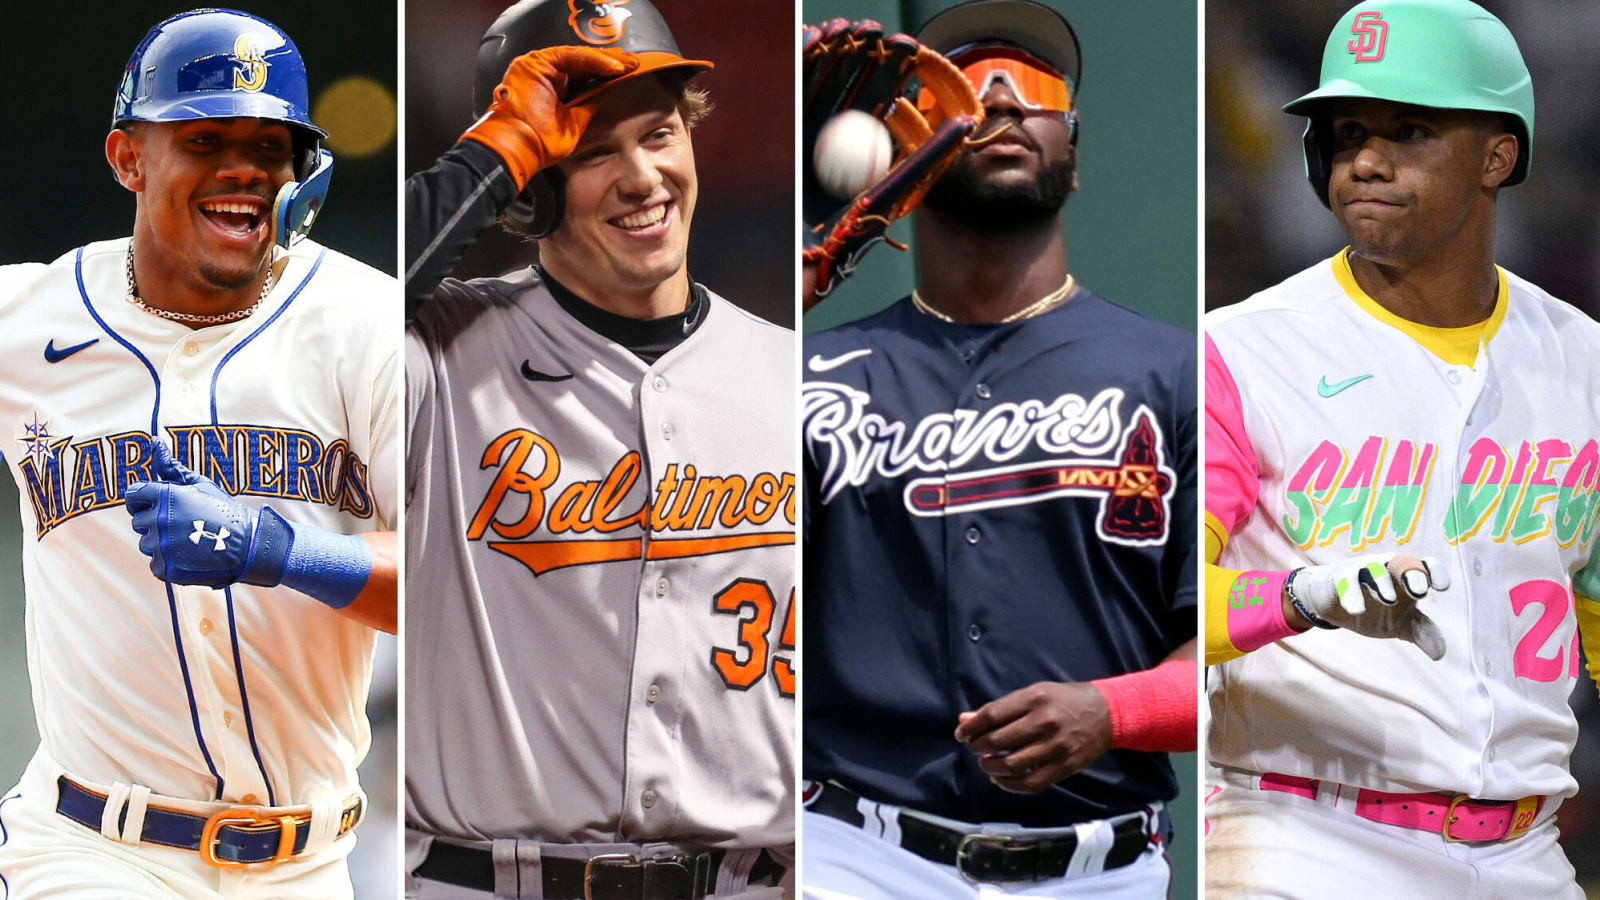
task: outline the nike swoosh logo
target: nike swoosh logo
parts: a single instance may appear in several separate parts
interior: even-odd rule
[[[558,382],[567,380],[573,377],[572,373],[557,375],[544,373],[533,369],[527,359],[521,365],[521,374],[528,380],[538,382]]]
[[[53,347],[53,339],[48,342],[44,352],[44,358],[49,363],[57,363],[98,342],[99,338],[95,338],[80,344],[58,350]]]
[[[861,349],[830,358],[824,358],[819,354],[814,354],[807,363],[808,368],[814,372],[821,373],[837,368],[855,359],[869,355],[874,351],[870,349]]]
[[[1330,385],[1327,381],[1325,375],[1320,378],[1317,388],[1319,396],[1326,398],[1330,398],[1362,381],[1375,377],[1371,374],[1366,374],[1352,377]]]

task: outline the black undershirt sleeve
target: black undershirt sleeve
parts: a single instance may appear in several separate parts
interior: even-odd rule
[[[412,175],[405,184],[405,295],[407,319],[412,318],[419,306],[430,299],[436,289],[484,229],[494,224],[503,210],[512,203],[518,191],[497,153],[474,141],[462,140],[440,157],[432,168]]]

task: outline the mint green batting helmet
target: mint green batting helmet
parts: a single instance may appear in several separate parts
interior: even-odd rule
[[[1502,186],[1516,185],[1526,179],[1531,162],[1531,141],[1534,129],[1534,100],[1531,77],[1512,34],[1499,19],[1470,0],[1378,0],[1353,7],[1339,20],[1329,37],[1323,53],[1320,82],[1317,89],[1283,106],[1285,112],[1309,117],[1304,138],[1307,177],[1325,206],[1331,169],[1331,133],[1323,113],[1329,99],[1366,98],[1438,108],[1475,110],[1506,114],[1512,122],[1520,151],[1514,169]]]

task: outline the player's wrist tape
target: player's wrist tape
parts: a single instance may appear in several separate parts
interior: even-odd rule
[[[1173,659],[1162,663],[1151,669],[1089,682],[1105,697],[1111,720],[1113,748],[1157,752],[1183,752],[1196,750],[1197,744],[1197,691],[1199,662],[1191,659]]]
[[[1331,630],[1336,630],[1339,626],[1326,621],[1314,613],[1306,606],[1298,595],[1295,586],[1295,576],[1301,572],[1304,566],[1291,571],[1285,582],[1285,590],[1293,607],[1308,623],[1317,628]]]
[[[1248,652],[1299,633],[1285,619],[1282,606],[1283,588],[1291,573],[1287,571],[1251,571],[1240,571],[1229,589],[1227,624],[1229,640],[1238,651]]]
[[[334,533],[303,524],[292,524],[265,505],[260,512],[241,582],[268,587],[283,585],[304,593],[335,609],[341,609],[349,605],[364,587],[370,575],[372,563],[371,550],[360,536]]]

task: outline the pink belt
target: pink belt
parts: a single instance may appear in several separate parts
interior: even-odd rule
[[[1528,832],[1546,798],[1538,795],[1511,801],[1475,800],[1464,794],[1452,796],[1435,793],[1392,793],[1358,788],[1355,797],[1355,815],[1372,821],[1441,834],[1448,842],[1493,842],[1513,839]],[[1266,772],[1260,778],[1259,789],[1286,793],[1310,799],[1316,798],[1320,780]]]

